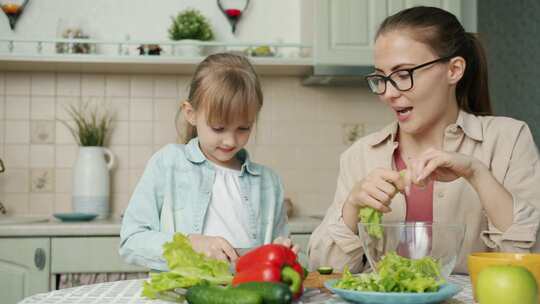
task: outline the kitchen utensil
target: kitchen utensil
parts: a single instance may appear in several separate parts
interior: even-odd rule
[[[73,213],[57,213],[53,214],[54,217],[64,222],[73,222],[86,221],[90,221],[97,217],[98,215],[99,214],[87,213],[83,213],[75,212]]]
[[[338,279],[325,281],[325,287],[346,300],[356,303],[385,304],[430,304],[439,303],[452,297],[461,291],[463,287],[450,283],[443,284],[437,292],[414,293],[406,292],[408,293],[390,292],[375,292],[357,291],[338,288],[333,287],[336,283]]]
[[[387,252],[395,252],[402,257],[413,259],[419,259],[428,256],[432,257],[440,263],[442,268],[441,273],[443,277],[447,278],[451,273],[457,261],[457,257],[461,248],[464,236],[464,228],[458,225],[426,222],[396,222],[392,223],[372,224],[358,223],[359,234],[366,257],[371,268],[376,271],[377,264]],[[382,235],[377,235],[367,233],[374,230],[371,225],[379,225]]]

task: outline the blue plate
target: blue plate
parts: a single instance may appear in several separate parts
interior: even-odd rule
[[[325,287],[341,297],[342,298],[355,303],[370,304],[424,304],[439,303],[452,297],[461,291],[463,287],[450,283],[443,284],[437,292],[418,293],[378,292],[356,291],[337,288],[333,287],[339,279],[332,279],[334,280],[329,280],[324,283]]]
[[[92,220],[98,216],[97,214],[89,213],[79,213],[76,212],[72,213],[56,213],[52,215],[61,221],[68,222],[88,221]]]

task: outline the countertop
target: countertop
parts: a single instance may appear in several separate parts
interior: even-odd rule
[[[41,237],[64,236],[119,236],[121,224],[121,219],[96,220],[85,222],[62,222],[54,218],[36,217],[39,222],[13,223],[6,223],[2,224],[2,217],[0,217],[0,237]],[[289,218],[289,227],[291,234],[309,234],[318,226],[321,221],[321,216],[299,216]]]

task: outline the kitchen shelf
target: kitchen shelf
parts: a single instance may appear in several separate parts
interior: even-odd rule
[[[261,46],[269,46],[272,50],[287,49],[296,49],[296,54],[310,50],[310,46],[295,44],[275,43],[271,44],[251,43],[234,44],[213,42],[185,43],[168,41],[164,42],[136,41],[103,41],[80,39],[60,39],[46,40],[12,39],[0,38],[0,71],[16,71],[106,73],[166,74],[189,74],[193,73],[197,65],[203,60],[204,56],[189,57],[173,55],[175,46],[195,44],[204,47],[213,47],[223,50],[239,52],[246,49]],[[257,56],[248,56],[256,71],[262,75],[306,76],[311,74],[313,69],[313,59],[309,57],[289,56],[280,55],[267,57]],[[106,53],[79,54],[63,53],[55,53],[54,46],[59,43],[69,44],[80,43],[91,44],[94,48],[101,47],[109,51]],[[165,50],[165,55],[135,55],[133,49],[140,44],[157,44]],[[126,48],[131,49],[128,55],[123,54]]]

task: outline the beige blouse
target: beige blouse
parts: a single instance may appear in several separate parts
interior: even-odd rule
[[[513,195],[513,224],[503,234],[493,226],[485,214],[477,194],[465,179],[460,179],[447,183],[435,182],[433,192],[433,220],[437,222],[458,224],[465,227],[465,238],[454,272],[467,273],[467,257],[469,253],[480,251],[504,251],[519,252],[540,251],[540,242],[536,242],[540,219],[540,165],[538,151],[529,128],[524,122],[505,117],[477,116],[460,111],[456,123],[448,126],[445,130],[443,145],[443,150],[457,152],[473,156],[487,165],[495,177]],[[334,201],[327,211],[325,218],[312,234],[308,246],[310,270],[326,264],[340,270],[347,264],[352,272],[359,272],[363,270],[363,250],[359,236],[353,233],[345,224],[342,217],[343,205],[354,183],[363,179],[368,173],[377,168],[395,168],[392,156],[397,145],[394,141],[398,128],[397,121],[380,131],[362,138],[341,155],[340,169]],[[405,197],[399,193],[391,201],[392,211],[383,216],[384,222],[405,220],[406,208]]]

